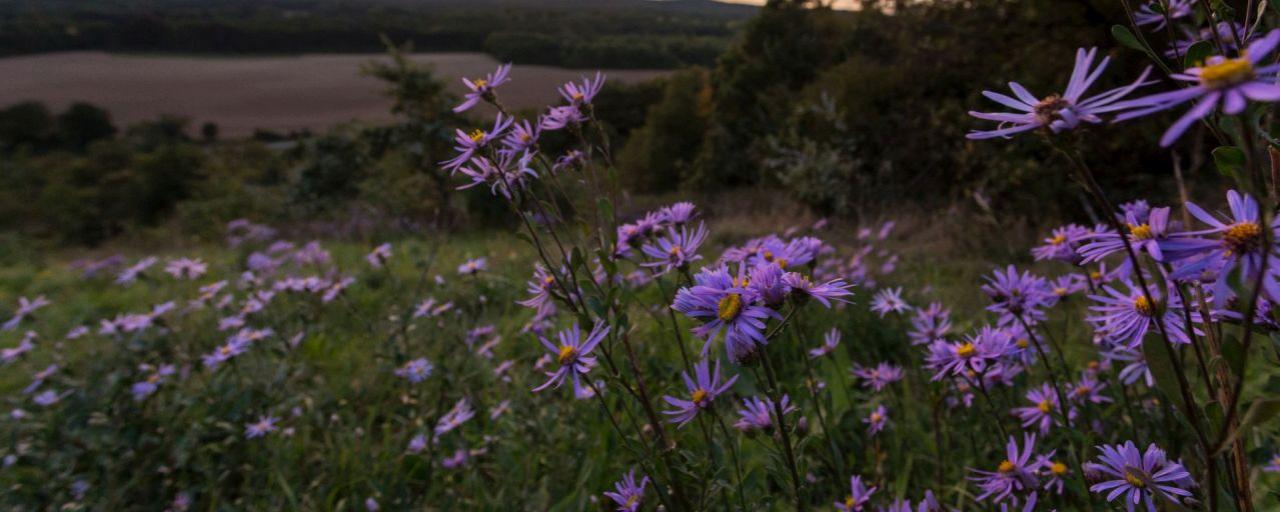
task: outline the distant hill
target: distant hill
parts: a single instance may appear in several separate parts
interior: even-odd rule
[[[44,0],[0,2],[0,56],[70,50],[223,54],[283,54],[325,52],[366,52],[382,50],[377,35],[385,33],[397,41],[413,41],[418,51],[482,51],[504,60],[572,67],[663,68],[712,63],[742,23],[756,13],[758,7],[699,0],[135,0]]]

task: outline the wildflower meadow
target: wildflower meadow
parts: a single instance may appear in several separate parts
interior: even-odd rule
[[[522,77],[508,65],[463,81],[467,91],[449,110],[477,121],[452,133],[453,152],[430,162],[455,190],[470,190],[512,221],[494,228],[451,231],[424,228],[408,238],[359,241],[292,236],[282,227],[245,217],[221,226],[220,240],[195,247],[49,256],[44,265],[18,265],[0,270],[5,312],[0,330],[4,415],[0,420],[0,502],[5,510],[597,510],[1084,511],[1280,511],[1280,151],[1275,108],[1280,96],[1280,4],[1265,1],[1123,0],[1125,19],[1111,20],[1114,45],[1043,57],[1059,70],[1053,77],[995,77],[1008,86],[980,92],[985,100],[944,121],[968,130],[966,144],[1017,146],[1044,156],[1034,174],[1065,177],[1078,201],[1060,207],[1092,222],[1064,222],[1005,260],[962,265],[937,252],[912,248],[945,212],[870,217],[810,216],[749,223],[732,219],[777,200],[771,191],[731,206],[702,204],[676,193],[633,208],[597,105],[608,74],[591,72],[558,88],[559,100],[533,116],[507,109],[503,89]],[[1217,176],[1192,190],[1170,169],[1178,201],[1149,195],[1140,187],[1103,187],[1094,170],[1112,165],[1092,151],[1099,137],[1150,129],[1149,146],[1210,161]],[[1059,87],[1034,91],[1017,80],[1051,80]],[[973,229],[966,236],[1001,238],[999,231]],[[1204,144],[1179,145],[1194,132]]]

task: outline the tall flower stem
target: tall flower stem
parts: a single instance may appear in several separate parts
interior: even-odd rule
[[[776,418],[777,429],[784,453],[792,482],[797,511],[807,510],[801,488],[802,485],[790,440],[790,435],[785,420],[780,398],[779,388],[773,366],[765,346],[761,351],[763,363],[770,391],[770,397]]]

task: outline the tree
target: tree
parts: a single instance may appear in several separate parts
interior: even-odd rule
[[[57,118],[57,137],[63,146],[76,151],[83,151],[93,142],[100,140],[112,138],[118,129],[112,124],[110,113],[103,109],[88,103],[78,102],[73,104]]]
[[[0,111],[0,149],[7,151],[13,151],[21,147],[26,147],[32,150],[43,150],[48,146],[53,136],[53,122],[52,115],[49,110],[44,104],[37,102],[23,102],[11,106]]]

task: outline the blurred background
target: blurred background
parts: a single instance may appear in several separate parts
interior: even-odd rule
[[[1117,57],[1102,87],[1136,76],[1144,57],[1116,47],[1106,28],[1124,19],[1119,3],[1107,0],[888,0],[725,2],[702,0],[11,0],[0,2],[0,174],[0,255],[11,259],[59,248],[186,243],[219,238],[227,221],[246,217],[286,229],[365,238],[396,231],[475,229],[503,221],[505,213],[480,189],[460,192],[436,163],[451,157],[453,131],[487,125],[491,109],[452,114],[465,77],[482,76],[503,62],[513,62],[512,81],[499,90],[505,104],[531,118],[557,99],[555,86],[602,69],[609,83],[597,103],[627,188],[637,208],[676,194],[702,201],[721,214],[786,205],[819,216],[874,218],[886,212],[951,211],[983,227],[1022,233],[1085,211],[1057,161],[1033,140],[1004,144],[972,144],[962,135],[974,125],[965,111],[990,107],[979,93],[1014,79],[1044,94],[1064,83],[1077,47],[1099,46]],[[1160,122],[1087,135],[1107,184],[1159,198],[1171,165],[1150,141]],[[1203,162],[1181,163],[1193,184]],[[757,201],[758,191],[786,191]]]

